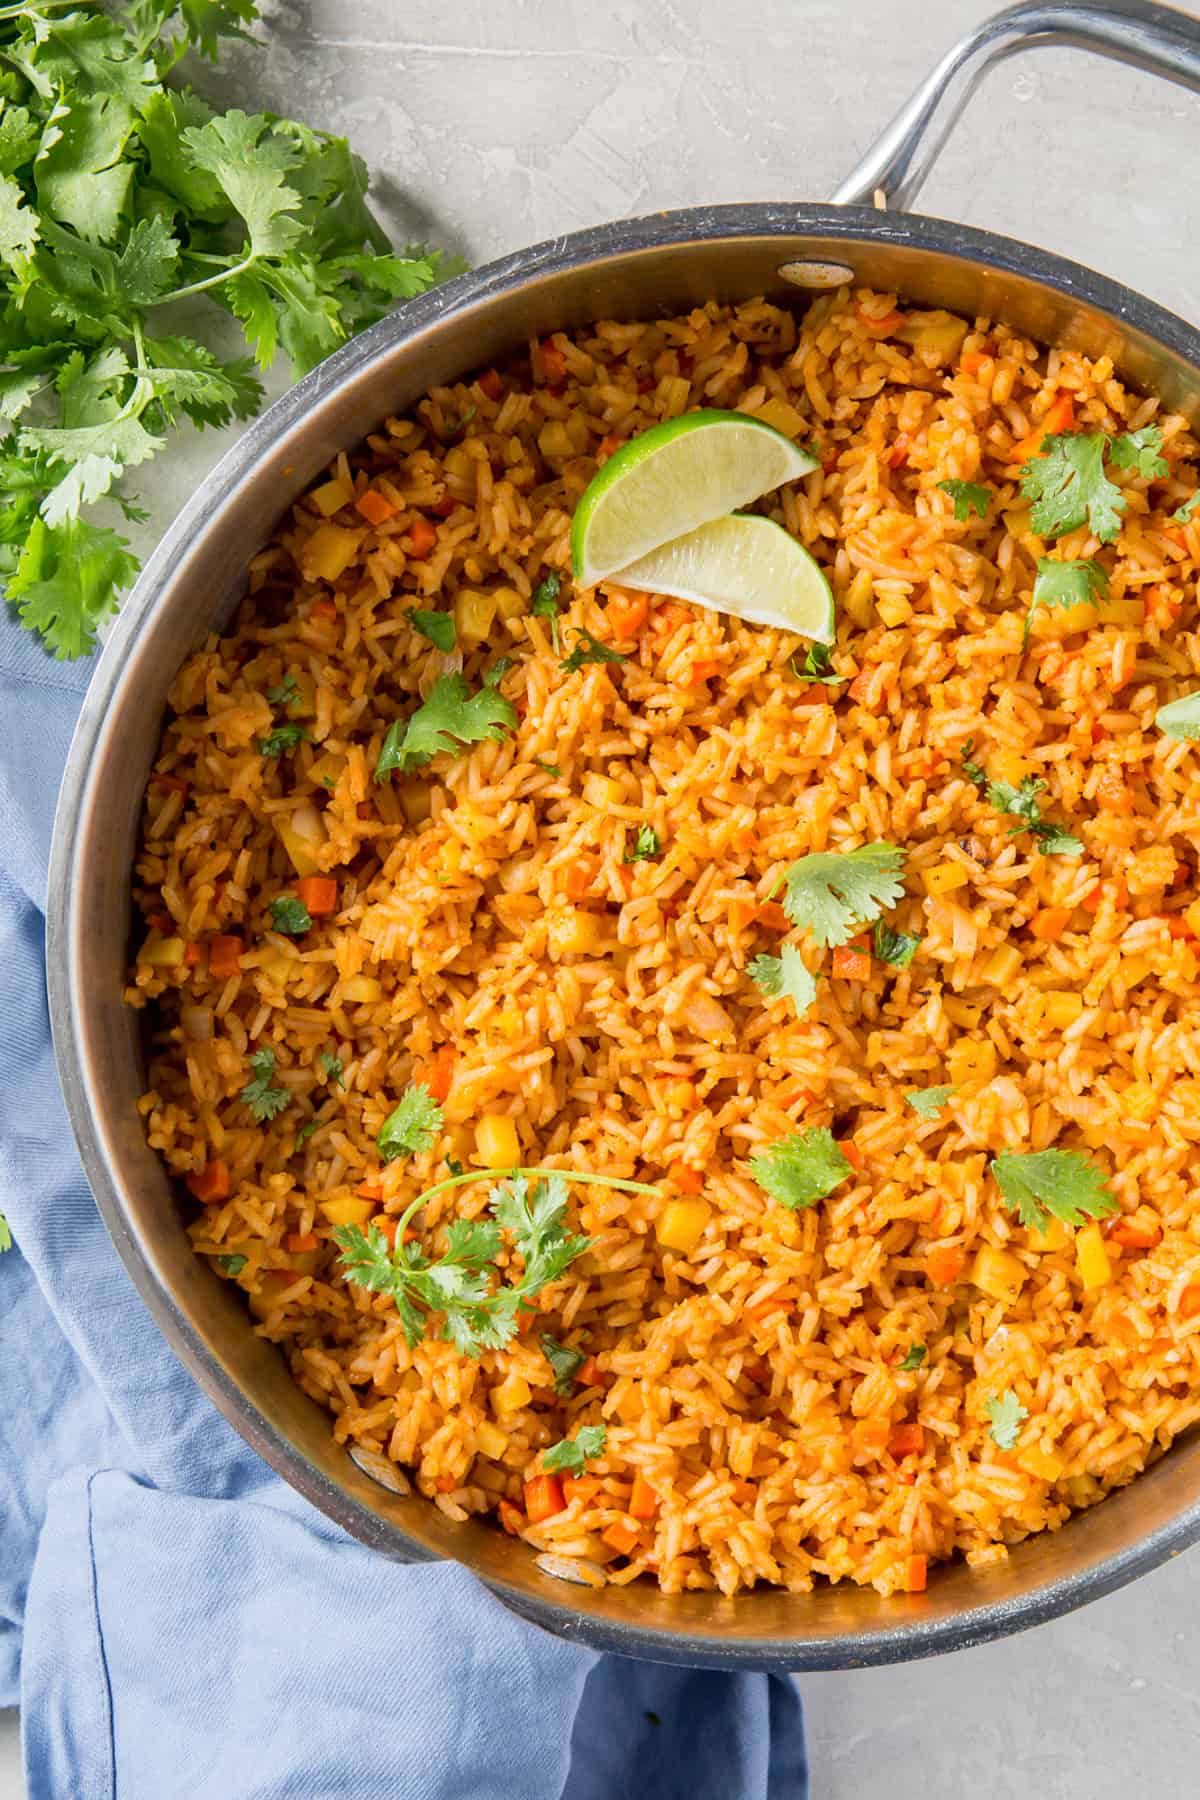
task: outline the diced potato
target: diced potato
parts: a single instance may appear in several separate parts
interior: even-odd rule
[[[602,940],[604,922],[600,915],[575,908],[566,908],[551,914],[548,926],[549,947],[552,955],[587,954],[595,950]]]
[[[1100,1228],[1097,1224],[1091,1223],[1077,1231],[1075,1245],[1077,1270],[1084,1289],[1093,1290],[1107,1284],[1111,1278],[1112,1266]]]
[[[342,986],[341,993],[343,1000],[356,1004],[367,1004],[376,1002],[382,998],[382,986],[379,980],[373,977],[358,975],[346,980]]]
[[[1040,606],[1035,610],[1030,628],[1030,637],[1035,640],[1058,640],[1079,632],[1091,630],[1097,624],[1098,608],[1090,601],[1083,601],[1067,607],[1053,607]]]
[[[432,796],[429,782],[419,779],[403,780],[395,784],[401,810],[408,824],[414,826],[424,822],[432,815]]]
[[[1043,1015],[1048,1025],[1055,1029],[1063,1030],[1073,1023],[1080,1017],[1083,1010],[1082,994],[1068,990],[1048,990],[1043,997]]]
[[[874,598],[873,577],[867,569],[860,569],[855,575],[842,602],[842,608],[857,626],[865,630],[871,625],[874,609]]]
[[[507,1115],[486,1114],[479,1120],[476,1130],[476,1150],[484,1165],[492,1169],[510,1168],[520,1164],[520,1145],[515,1121]]]
[[[1069,1240],[1068,1229],[1061,1220],[1053,1216],[1048,1216],[1044,1231],[1030,1226],[1028,1233],[1029,1247],[1040,1254],[1057,1252],[1065,1248]]]
[[[363,535],[361,530],[327,524],[320,525],[303,546],[301,559],[304,573],[332,583],[337,581],[358,554]]]
[[[346,759],[344,755],[333,751],[325,753],[314,761],[309,770],[309,776],[319,786],[328,790],[336,786],[346,766]]]
[[[1022,960],[1020,951],[1012,944],[997,947],[984,965],[982,971],[982,978],[990,984],[1002,988],[1007,987],[1021,968]]]
[[[810,428],[797,409],[788,402],[778,397],[772,397],[756,409],[754,416],[788,437],[793,439],[810,432]]]
[[[492,1460],[501,1460],[509,1447],[509,1437],[490,1421],[484,1420],[478,1427],[476,1433],[476,1445],[478,1453]]]
[[[494,593],[471,589],[463,589],[456,595],[454,603],[454,617],[457,636],[460,643],[473,644],[485,641],[491,629],[496,611],[496,597]]]
[[[977,1027],[982,1016],[982,1006],[949,996],[944,1002],[944,1009],[951,1022],[965,1030],[972,1030]]]
[[[876,609],[883,623],[890,628],[897,628],[912,618],[912,607],[908,600],[901,597],[879,599]]]
[[[564,422],[560,420],[550,420],[542,427],[538,437],[538,448],[543,456],[551,460],[558,460],[570,458],[574,452],[570,435]]]
[[[509,587],[501,587],[494,591],[496,610],[501,619],[508,622],[526,613],[529,608],[529,603],[516,589]]]
[[[276,986],[283,987],[295,968],[299,966],[298,960],[283,954],[266,957],[258,964],[258,971]]]
[[[1041,1480],[1052,1483],[1059,1479],[1066,1465],[1064,1459],[1055,1453],[1034,1445],[1020,1451],[1016,1458],[1018,1465],[1026,1472]]]
[[[996,1071],[996,1050],[989,1038],[960,1039],[951,1046],[947,1056],[947,1067],[951,1084],[958,1087],[981,1086],[991,1080]]]
[[[1158,1093],[1149,1083],[1134,1082],[1125,1087],[1120,1096],[1121,1110],[1123,1115],[1138,1121],[1146,1121],[1153,1115],[1158,1103]]]
[[[497,1413],[506,1414],[516,1412],[527,1406],[532,1396],[530,1386],[519,1373],[514,1372],[509,1374],[503,1382],[492,1392],[492,1404]]]
[[[341,1198],[320,1202],[320,1209],[329,1222],[338,1226],[356,1225],[363,1227],[376,1211],[375,1201],[349,1196]]]
[[[148,966],[155,968],[170,968],[182,966],[185,956],[185,943],[183,937],[175,936],[163,938],[152,935],[147,941],[141,952],[141,961]]]
[[[1122,959],[1119,970],[1120,980],[1126,989],[1134,987],[1152,973],[1152,965],[1144,956],[1130,956]]]
[[[1023,779],[1032,773],[1032,764],[1013,750],[1001,749],[990,760],[990,771],[995,780],[1019,787]]]
[[[304,877],[315,874],[320,871],[319,853],[327,841],[327,835],[320,814],[310,802],[304,802],[288,814],[277,814],[275,820],[276,829],[297,874]]]
[[[595,773],[586,775],[582,785],[582,796],[588,804],[602,811],[620,803],[623,791],[621,784],[614,779]]]
[[[311,498],[325,518],[329,518],[353,499],[354,492],[353,483],[345,477],[339,476],[311,491]]]
[[[991,1297],[1008,1305],[1015,1304],[1027,1276],[1027,1270],[1016,1256],[985,1243],[977,1253],[969,1277],[973,1284]]]
[[[947,861],[934,865],[923,872],[923,879],[927,894],[937,896],[957,889],[967,884],[969,877],[967,872],[959,863]]]
[[[921,352],[935,355],[939,362],[950,362],[956,357],[968,330],[966,321],[948,312],[936,310],[925,313],[911,313],[895,335]]]
[[[662,1247],[687,1255],[695,1249],[703,1235],[711,1214],[711,1207],[704,1200],[692,1198],[669,1202],[656,1225],[656,1237]]]

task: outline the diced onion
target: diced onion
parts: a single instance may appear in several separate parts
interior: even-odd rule
[[[199,1005],[184,1005],[180,1011],[180,1017],[184,1032],[188,1039],[197,1043],[211,1041],[213,1028],[213,1015],[211,1007]]]

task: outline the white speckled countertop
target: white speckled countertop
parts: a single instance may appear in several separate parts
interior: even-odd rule
[[[218,76],[203,69],[198,84],[228,102],[271,108],[349,134],[376,174],[378,201],[398,235],[448,243],[477,264],[559,232],[627,215],[706,201],[825,198],[951,39],[991,9],[979,0],[929,0],[910,10],[887,0],[760,0],[755,8],[694,0],[339,0],[266,0],[268,47],[231,51]],[[1191,1555],[1077,1615],[1016,1639],[928,1664],[805,1678],[815,1800],[1181,1800],[1200,1791],[1200,1554]],[[1017,60],[993,73],[921,199],[924,210],[1028,239],[1115,275],[1195,321],[1200,319],[1200,99],[1135,73],[1055,49]],[[218,447],[211,437],[172,457],[143,484],[163,512],[190,490]],[[0,1715],[0,1800],[22,1794],[14,1715]]]

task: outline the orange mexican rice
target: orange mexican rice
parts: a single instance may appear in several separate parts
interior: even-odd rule
[[[983,1566],[1130,1480],[1200,1416],[1200,877],[1200,752],[1153,722],[1199,673],[1197,445],[1185,422],[1121,387],[1109,363],[1035,345],[997,324],[908,311],[894,296],[841,292],[798,316],[762,301],[653,323],[604,323],[530,344],[528,358],[434,393],[332,465],[255,560],[238,615],[180,670],[146,803],[135,895],[143,919],[129,999],[147,1008],[146,1132],[185,1192],[196,1251],[232,1282],[344,1443],[457,1518],[480,1512],[598,1582],[653,1577],[668,1591],[850,1579],[888,1593],[922,1588],[928,1564],[960,1554]],[[819,454],[819,469],[761,502],[824,566],[839,606],[830,659],[798,638],[612,584],[574,591],[568,542],[573,508],[604,457],[647,426],[696,406],[749,410]],[[561,1226],[591,1243],[521,1308],[502,1347],[461,1351],[426,1304],[407,1336],[395,1297],[347,1280],[346,1240],[437,1261],[453,1221],[493,1219],[488,1180],[442,1189],[392,1245],[398,1215],[439,1180],[518,1164],[634,1180],[650,1192],[571,1183]],[[1051,434],[1121,434],[1162,451],[1111,462],[1120,533],[1039,539],[1020,473]],[[902,851],[902,892],[877,930],[825,949],[788,914],[783,879],[798,858],[875,843]],[[449,675],[512,723],[374,780],[383,744]],[[1097,1173],[1105,1206],[1029,1227],[999,1189],[994,1160],[1050,1149]],[[782,1205],[750,1164],[799,1132],[842,1171],[813,1205]],[[749,966],[789,945],[818,980],[810,1007],[764,991]],[[380,1133],[414,1083],[434,1123],[387,1161]],[[1030,606],[1041,559],[1101,570],[1057,602]],[[484,1285],[521,1280],[518,1243],[494,1227]],[[411,610],[449,614],[443,650],[409,620]],[[587,1430],[588,1455],[546,1453]]]

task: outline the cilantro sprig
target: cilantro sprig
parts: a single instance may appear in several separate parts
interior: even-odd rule
[[[1037,609],[1044,606],[1048,609],[1072,607],[1084,603],[1097,607],[1109,594],[1109,578],[1103,567],[1093,559],[1075,559],[1039,558],[1031,601],[1024,628],[1023,645],[1028,643]]]
[[[384,1162],[429,1150],[442,1126],[444,1113],[424,1084],[408,1084],[397,1105],[380,1130],[375,1143]]]
[[[809,646],[802,663],[798,665],[794,656],[789,665],[797,678],[806,682],[833,686],[845,683],[850,678],[838,674],[833,668],[831,652],[828,646],[813,641]]]
[[[795,946],[788,944],[783,946],[779,957],[761,954],[754,958],[748,966],[747,972],[754,983],[772,1000],[786,997],[793,1001],[798,1017],[803,1017],[815,1002],[817,995],[817,984]]]
[[[794,1132],[750,1160],[750,1174],[772,1198],[790,1210],[804,1210],[830,1194],[853,1173],[852,1166],[827,1128],[812,1128]]]
[[[990,1397],[985,1403],[985,1409],[990,1421],[990,1435],[1000,1448],[1007,1451],[1014,1448],[1018,1440],[1022,1424],[1028,1417],[1028,1411],[1020,1402],[1014,1390],[1008,1388],[998,1397]]]
[[[657,831],[651,826],[643,826],[638,829],[632,848],[625,852],[622,861],[627,864],[633,864],[645,860],[652,860],[661,854],[662,845]]]
[[[581,1426],[574,1439],[564,1438],[541,1454],[542,1468],[549,1473],[565,1473],[576,1477],[582,1474],[587,1463],[603,1454],[606,1445],[607,1429],[603,1424]]]
[[[386,733],[373,776],[378,783],[394,770],[404,774],[441,754],[461,755],[464,747],[487,740],[500,741],[517,723],[516,709],[489,680],[473,695],[463,675],[457,673],[439,677],[425,700],[407,720],[396,720]]]
[[[445,654],[453,651],[456,643],[456,629],[453,614],[412,608],[407,610],[407,616],[415,631]]]
[[[1017,1213],[1022,1225],[1044,1232],[1051,1215],[1070,1227],[1110,1215],[1120,1207],[1116,1198],[1105,1185],[1104,1173],[1080,1152],[1050,1149],[1037,1152],[1001,1154],[990,1163],[991,1170],[1006,1206]]]
[[[980,520],[986,518],[991,502],[991,492],[987,487],[957,479],[947,479],[938,483],[938,488],[949,496],[953,503],[953,516],[957,522],[966,522],[973,511]]]
[[[551,622],[551,633],[554,652],[558,654],[560,649],[559,624],[561,578],[556,571],[552,571],[534,588],[531,600],[530,611],[533,616],[548,617]]]
[[[875,922],[873,937],[873,951],[877,959],[893,966],[904,968],[911,963],[922,941],[919,936],[896,931],[881,920]]]
[[[303,902],[293,895],[280,895],[269,902],[273,930],[279,933],[294,936],[301,935],[311,929],[313,920]]]
[[[931,1120],[937,1116],[957,1090],[954,1086],[944,1085],[906,1091],[903,1096],[905,1101],[922,1119]]]
[[[913,1344],[898,1366],[901,1371],[911,1372],[921,1367],[926,1359],[928,1353],[926,1345]]]
[[[452,271],[421,248],[397,255],[366,203],[367,172],[344,140],[265,113],[215,112],[195,93],[167,87],[165,77],[188,48],[215,58],[220,37],[239,36],[259,15],[254,0],[182,0],[176,34],[164,35],[177,7],[168,0],[117,0],[109,7],[31,0],[0,8],[3,117],[0,123],[0,285],[5,323],[0,400],[0,575],[22,622],[60,659],[85,655],[139,566],[124,536],[90,516],[97,502],[112,500],[131,518],[146,518],[126,484],[128,476],[163,451],[180,422],[216,427],[254,415],[264,396],[253,365],[266,369],[281,348],[300,374],[396,304]],[[203,340],[203,315],[176,330],[177,302],[198,300],[239,320],[254,357],[221,355]]]
[[[290,1102],[291,1096],[288,1088],[272,1086],[276,1071],[276,1055],[273,1049],[265,1047],[250,1055],[249,1065],[254,1074],[240,1092],[240,1097],[258,1123],[266,1122],[278,1116]]]
[[[1163,436],[1161,428],[1151,425],[1111,439],[1104,433],[1059,434],[1043,438],[1040,451],[1022,467],[1020,482],[1022,494],[1033,503],[1030,510],[1030,527],[1040,536],[1062,537],[1084,525],[1103,543],[1111,542],[1118,536],[1127,506],[1126,494],[1105,474],[1105,460],[1110,451],[1113,464],[1148,478],[1168,474],[1168,465],[1161,455]]]
[[[905,858],[904,852],[889,844],[875,841],[850,852],[823,852],[806,855],[789,866],[785,873],[784,911],[793,924],[804,927],[821,948],[848,943],[862,924],[869,924],[900,899],[904,891],[900,877]]]
[[[577,1374],[587,1360],[585,1352],[562,1344],[551,1335],[545,1333],[540,1340],[542,1351],[552,1371],[555,1390],[560,1396],[568,1397],[573,1391]]]
[[[567,657],[560,662],[564,672],[574,672],[588,664],[600,664],[621,663],[630,660],[630,655],[616,652],[584,628],[577,628],[575,645]]]
[[[1083,843],[1057,824],[1042,819],[1039,796],[1046,790],[1046,784],[1041,778],[1025,777],[1017,788],[1006,782],[988,782],[985,799],[995,808],[1016,818],[1020,822],[1010,829],[1009,835],[1015,836],[1028,829],[1034,836],[1040,853],[1044,855],[1056,854],[1077,857],[1083,854]]]

